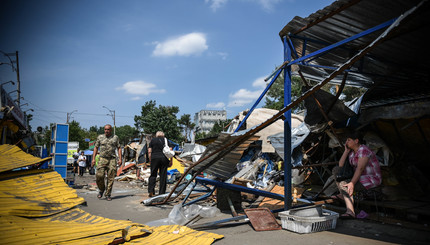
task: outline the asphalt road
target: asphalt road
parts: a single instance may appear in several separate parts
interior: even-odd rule
[[[430,244],[430,232],[421,230],[404,228],[401,224],[395,225],[384,224],[366,220],[338,220],[336,228],[331,230],[305,234],[298,234],[287,230],[265,231],[255,231],[250,223],[239,222],[235,222],[231,225],[216,228],[206,229],[205,231],[214,233],[224,235],[223,239],[218,240],[213,243],[218,245],[227,244],[231,245],[258,244],[375,244]],[[151,221],[167,218],[171,210],[176,203],[158,206],[144,206],[141,201],[148,198],[147,189],[140,183],[133,181],[115,181],[113,188],[112,201],[108,201],[104,199],[97,199],[97,192],[95,182],[95,177],[86,174],[82,177],[76,177],[75,184],[75,188],[79,196],[84,198],[88,204],[80,207],[91,214],[102,216],[108,218],[122,220],[130,220],[137,223],[144,224]],[[203,218],[198,220],[197,224],[205,223],[224,219],[232,217],[231,213],[220,213],[216,217],[210,218]],[[278,217],[277,222],[281,225],[281,221]]]

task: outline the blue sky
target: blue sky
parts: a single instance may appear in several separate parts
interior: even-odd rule
[[[116,112],[116,126],[129,125],[134,126],[134,115],[140,115],[141,107],[146,101],[153,100],[159,105],[179,107],[178,117],[189,113],[193,118],[195,113],[203,109],[225,109],[229,119],[252,106],[265,87],[263,79],[272,73],[275,67],[283,63],[283,45],[277,33],[295,16],[304,17],[330,4],[331,0],[153,0],[51,0],[1,0],[0,5],[0,50],[7,53],[19,52],[21,91],[23,110],[34,109],[32,127],[45,126],[51,123],[65,123],[68,112],[73,112],[71,119],[79,122],[82,127],[99,126],[113,122],[106,107]],[[8,65],[0,65],[0,82],[16,80],[16,75]],[[7,84],[3,87],[8,91],[16,90],[16,85]],[[7,58],[2,55],[0,62],[7,62]],[[11,93],[15,98],[17,93]]]

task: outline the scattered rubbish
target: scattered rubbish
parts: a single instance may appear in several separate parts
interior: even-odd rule
[[[339,218],[339,214],[333,211],[322,209],[322,216],[316,215],[318,216],[304,216],[290,214],[292,210],[283,211],[278,214],[281,218],[282,228],[288,230],[298,233],[309,233],[322,231],[336,228],[337,219]]]
[[[362,209],[359,213],[359,214],[356,215],[356,218],[361,219],[366,219],[369,215],[363,210]]]
[[[186,225],[190,223],[190,221],[195,221],[198,216],[206,218],[215,217],[221,211],[215,207],[207,206],[203,206],[195,204],[190,205],[186,206],[182,206],[182,204],[178,204],[173,207],[167,218],[148,222],[146,225],[150,226],[173,225]]]
[[[166,196],[170,194],[162,194],[164,195],[160,195],[152,197],[148,199],[146,199],[140,202],[143,204],[149,206],[149,205],[153,205],[154,203],[158,203],[165,199]],[[176,194],[173,194],[173,196],[176,196]]]
[[[278,230],[282,229],[280,225],[278,223],[274,216],[268,208],[256,208],[254,209],[245,209],[244,211],[245,213],[249,219],[255,231],[261,231]]]

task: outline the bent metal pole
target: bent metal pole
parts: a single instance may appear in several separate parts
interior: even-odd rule
[[[154,203],[154,205],[166,203],[170,198],[180,183],[192,168],[198,165],[202,162],[218,153],[221,153],[213,160],[215,161],[226,155],[230,150],[228,148],[231,146],[237,146],[251,136],[265,128],[284,116],[283,114],[323,87],[326,84],[351,66],[383,41],[388,38],[391,33],[399,27],[401,22],[412,14],[426,2],[426,0],[422,0],[419,4],[398,17],[388,28],[371,43],[360,51],[341,66],[335,70],[319,84],[306,91],[303,95],[296,100],[292,102],[281,110],[271,118],[247,132],[235,140],[216,150],[205,157],[204,157],[195,163],[186,170],[168,196],[161,203]],[[194,174],[192,178],[189,180],[187,185],[193,181],[197,174]],[[179,196],[185,188],[185,187],[175,196]]]

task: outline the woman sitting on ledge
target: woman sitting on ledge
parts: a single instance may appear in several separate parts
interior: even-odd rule
[[[336,183],[340,193],[335,198],[344,200],[346,205],[347,212],[343,214],[342,213],[341,218],[355,218],[354,203],[353,195],[355,191],[362,191],[379,186],[382,181],[380,166],[375,154],[367,146],[362,143],[363,141],[359,132],[353,132],[347,135],[347,139],[345,145],[345,150],[339,162],[339,166],[332,170],[335,177],[340,168],[345,164],[349,164],[353,167],[354,171],[352,179],[344,180]],[[347,158],[349,156],[349,163],[345,163]]]

